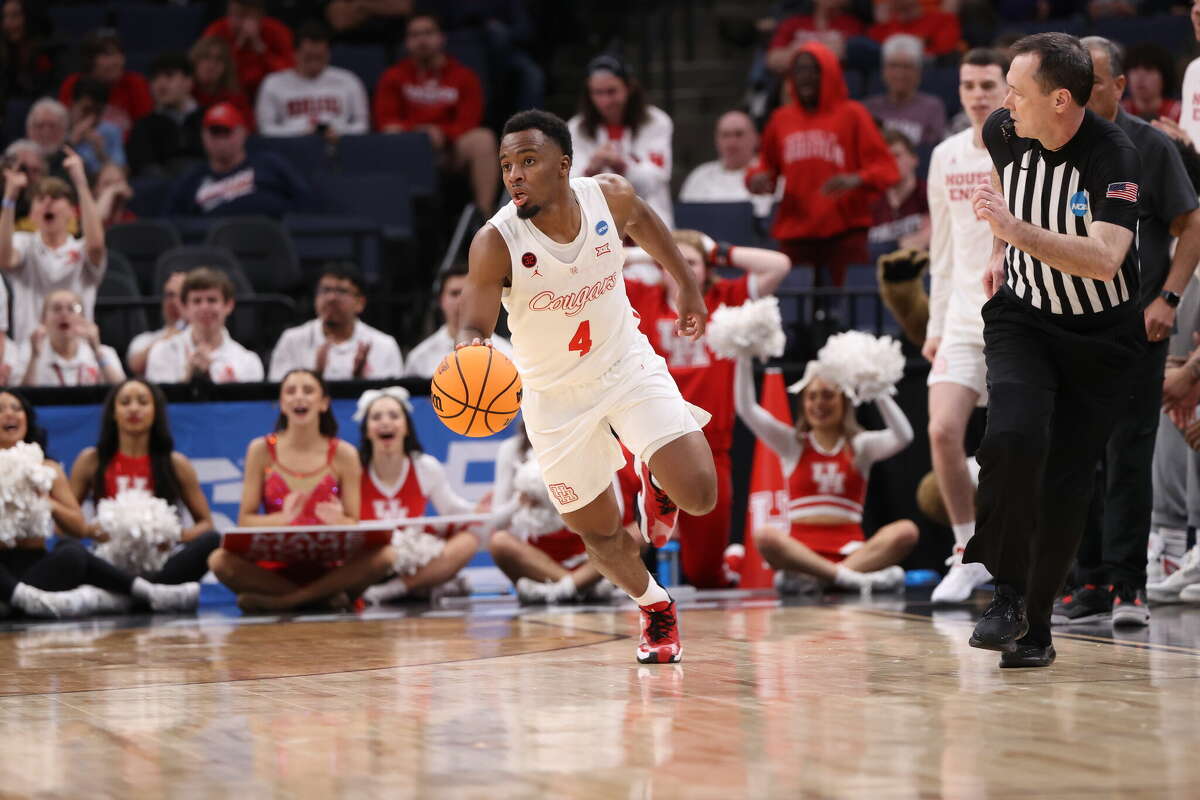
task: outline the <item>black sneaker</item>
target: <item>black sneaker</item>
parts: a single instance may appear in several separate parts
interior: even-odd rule
[[[974,629],[969,641],[970,646],[978,648],[1012,653],[1017,647],[1016,641],[1028,634],[1029,626],[1026,614],[1024,598],[1013,586],[1006,584],[997,584],[992,602],[984,612]]]
[[[1150,619],[1150,610],[1148,606],[1145,589],[1135,589],[1129,585],[1118,584],[1113,590],[1111,615],[1113,626],[1148,626]]]
[[[1002,653],[999,666],[1003,668],[1025,668],[1048,667],[1053,663],[1056,657],[1056,652],[1052,643],[1044,645],[1033,642],[1020,643],[1019,642],[1012,651]]]
[[[1065,625],[1089,622],[1106,618],[1110,615],[1113,605],[1113,595],[1110,587],[1091,584],[1084,584],[1070,589],[1056,601],[1051,617],[1051,625]]]

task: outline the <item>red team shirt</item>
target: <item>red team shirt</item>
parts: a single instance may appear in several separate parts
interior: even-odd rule
[[[105,497],[114,498],[127,489],[142,489],[154,494],[154,484],[149,455],[136,457],[127,456],[118,452],[109,463],[105,472]]]
[[[788,477],[789,513],[794,519],[797,514],[843,516],[847,520],[841,524],[811,525],[800,519],[793,522],[792,535],[823,556],[839,560],[842,556],[841,550],[848,542],[865,540],[860,524],[867,490],[867,481],[856,466],[853,450],[848,441],[843,440],[837,450],[831,453],[822,452],[806,433],[801,458]]]
[[[385,494],[376,484],[369,470],[365,471],[361,483],[361,497],[360,518],[364,521],[418,517],[423,516],[428,500],[420,485],[414,465],[410,459],[405,479],[397,491],[391,495]]]

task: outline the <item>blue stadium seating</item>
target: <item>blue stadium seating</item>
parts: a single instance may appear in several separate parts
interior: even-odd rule
[[[1127,45],[1144,42],[1153,42],[1177,54],[1188,51],[1194,41],[1192,28],[1187,18],[1179,15],[1162,15],[1150,17],[1137,17],[1103,18],[1095,21],[1093,33]]]
[[[173,50],[185,51],[198,39],[204,28],[206,8],[204,4],[181,5],[125,2],[112,5],[117,31],[128,47],[138,44],[152,48],[157,53]]]
[[[55,35],[61,40],[77,42],[79,38],[97,28],[103,27],[107,24],[109,10],[102,2],[78,6],[51,6],[48,11]]]
[[[748,201],[728,203],[676,203],[674,207],[676,228],[688,228],[702,231],[717,240],[743,246],[764,246],[764,237],[759,234],[759,229],[753,213],[753,206]]]
[[[390,65],[385,48],[381,45],[364,45],[336,44],[332,46],[331,63],[354,73],[361,79],[367,91],[369,102],[380,76]]]
[[[947,121],[957,114],[961,107],[958,90],[959,84],[959,66],[950,66],[948,67],[928,67],[923,71],[920,90],[941,98],[945,106]]]
[[[344,136],[339,139],[337,155],[337,165],[343,175],[376,175],[382,172],[402,174],[410,195],[420,197],[432,195],[437,188],[436,160],[429,138],[423,133],[402,133],[398,134],[371,134],[359,136]]]
[[[24,137],[26,132],[26,118],[32,104],[29,100],[21,98],[7,100],[5,104],[2,134],[6,145],[14,140]]]
[[[128,204],[129,209],[139,217],[158,217],[163,215],[172,184],[171,179],[157,176],[145,176],[131,179],[130,184],[135,194]]]
[[[247,138],[247,151],[252,153],[265,152],[273,152],[286,160],[301,174],[309,177],[329,166],[328,145],[323,137],[316,135],[286,136],[274,137],[254,136]]]
[[[160,287],[154,283],[157,259],[163,253],[181,244],[181,238],[175,226],[165,219],[147,218],[112,226],[106,233],[106,241],[110,248],[119,252],[128,260],[137,278],[141,293],[150,296],[157,294]]]

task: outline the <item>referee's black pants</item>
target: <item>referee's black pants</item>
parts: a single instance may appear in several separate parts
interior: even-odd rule
[[[1105,584],[1124,584],[1134,589],[1144,589],[1146,581],[1147,548],[1153,507],[1152,463],[1161,410],[1162,388],[1168,344],[1166,340],[1149,344],[1144,356],[1132,367],[1129,403],[1119,413],[1106,447],[1077,560],[1077,578],[1080,583]]]
[[[1052,603],[1069,570],[1079,544],[1095,482],[1094,473],[1116,418],[1128,400],[1129,372],[1144,350],[1145,337],[1140,314],[1135,307],[1096,318],[1071,321],[1078,329],[1068,329],[1027,307],[1004,288],[983,306],[985,356],[988,372],[989,407],[986,432],[976,455],[981,468],[977,499],[976,532],[967,547],[963,561],[984,563],[998,582],[1023,587],[1030,624],[1048,631]]]

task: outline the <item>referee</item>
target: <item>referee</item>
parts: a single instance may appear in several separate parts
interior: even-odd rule
[[[1139,270],[1134,238],[1138,223],[1139,157],[1130,140],[1117,126],[1085,109],[1094,83],[1091,57],[1078,39],[1060,32],[1026,36],[1013,46],[1006,101],[985,123],[982,137],[995,166],[994,186],[978,186],[971,197],[976,214],[992,228],[995,246],[983,283],[990,297],[982,311],[990,404],[986,433],[977,453],[981,469],[977,500],[977,531],[965,551],[964,562],[983,562],[995,578],[996,594],[971,635],[970,645],[1002,652],[1000,667],[1047,667],[1055,658],[1050,629],[1051,608],[1079,544],[1094,484],[1094,473],[1116,418],[1131,393],[1127,374],[1145,350],[1146,338],[1139,306]]]

